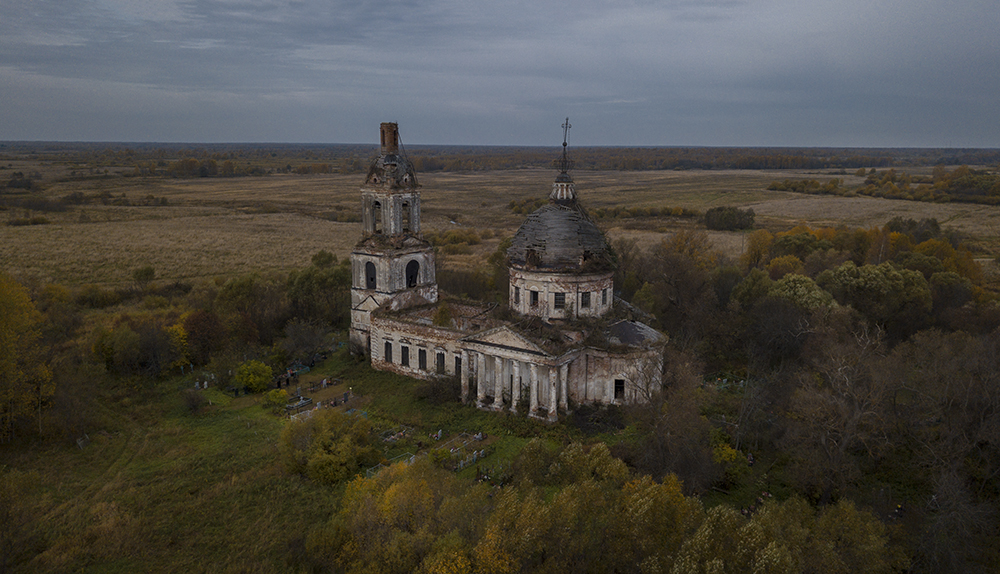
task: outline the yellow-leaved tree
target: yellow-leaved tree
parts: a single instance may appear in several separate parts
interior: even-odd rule
[[[18,419],[36,416],[41,430],[41,410],[46,400],[54,394],[54,384],[39,343],[42,316],[35,307],[26,289],[11,277],[0,273],[0,440],[8,440],[12,437],[15,423]]]

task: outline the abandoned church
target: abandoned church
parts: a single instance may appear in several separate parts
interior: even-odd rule
[[[457,377],[460,381],[462,402],[474,401],[478,408],[513,411],[552,421],[578,404],[619,404],[642,401],[660,384],[665,335],[637,320],[634,309],[614,297],[615,254],[579,202],[569,171],[565,136],[561,166],[545,205],[529,215],[519,228],[507,253],[509,276],[509,312],[502,313],[492,304],[447,297],[437,288],[434,247],[421,236],[420,189],[412,166],[400,149],[397,123],[382,123],[380,156],[373,160],[361,188],[363,236],[351,254],[351,345],[355,352],[368,354],[374,368],[418,378]]]

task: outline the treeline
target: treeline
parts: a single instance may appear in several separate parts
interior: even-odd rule
[[[71,178],[107,177],[112,170],[127,176],[156,177],[221,177],[286,173],[360,173],[367,169],[370,159],[378,153],[378,147],[373,145],[227,144],[206,144],[195,146],[184,144],[98,144],[0,143],[0,160],[37,161],[70,166]],[[783,169],[838,170],[842,173],[861,168],[885,169],[912,166],[954,165],[992,165],[1000,163],[1000,151],[972,149],[866,148],[579,147],[571,150],[574,170]],[[556,168],[554,161],[561,153],[557,147],[499,146],[432,146],[414,145],[404,149],[418,172],[455,171],[475,171],[530,168]]]
[[[855,188],[845,187],[842,179],[834,178],[823,184],[816,180],[788,180],[771,182],[767,189],[812,194],[828,194],[852,197],[859,195],[892,199],[938,202],[956,201],[994,205],[1000,203],[1000,175],[992,171],[971,169],[965,164],[951,171],[936,165],[931,176],[912,175],[891,169],[880,172],[873,168],[867,172],[862,168],[854,175],[866,175],[866,181]]]
[[[778,503],[765,491],[757,491],[763,502],[753,513],[741,513],[723,504],[707,509],[699,499],[685,496],[675,476],[659,481],[635,475],[602,444],[571,443],[556,450],[537,440],[528,443],[507,469],[483,469],[477,482],[458,479],[452,472],[437,468],[430,457],[409,466],[399,463],[370,478],[356,478],[347,484],[339,512],[309,533],[307,548],[311,564],[325,571],[397,573],[426,572],[500,573],[505,572],[663,572],[668,573],[833,572],[900,572],[911,566],[905,550],[878,518],[845,501],[817,510],[797,496]],[[323,414],[335,422],[313,421],[287,430],[306,438],[308,428],[347,426],[337,414]],[[297,468],[291,446],[295,437],[285,436],[283,442],[291,468]]]
[[[647,148],[584,147],[571,149],[573,168],[581,170],[639,171],[646,170],[725,169],[836,169],[843,170],[874,167],[924,166],[942,164],[994,164],[1000,162],[1000,152],[993,150],[964,150],[821,148],[693,148],[677,147]],[[559,157],[559,148],[496,147],[492,148],[432,148],[413,146],[411,156],[417,171],[477,171],[495,169],[514,169],[526,167],[556,168],[553,158]]]

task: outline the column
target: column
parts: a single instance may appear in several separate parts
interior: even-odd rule
[[[536,363],[530,363],[530,394],[529,399],[530,403],[529,410],[529,415],[535,415],[538,407],[538,372]]]
[[[471,372],[471,366],[469,360],[469,352],[465,349],[461,349],[461,366],[462,370],[461,377],[461,401],[463,404],[467,403],[470,384]]]
[[[493,409],[502,410],[503,406],[503,391],[504,387],[503,366],[504,359],[498,356],[494,357],[494,394]]]
[[[486,364],[485,355],[481,353],[476,353],[477,361],[477,406],[482,407],[485,401],[487,384],[486,381],[486,371],[485,366]]]
[[[517,411],[517,406],[520,400],[521,391],[520,376],[520,360],[514,360],[512,366],[513,367],[512,374],[513,379],[511,399],[511,411],[516,414]]]
[[[548,417],[550,421],[555,421],[557,418],[557,407],[558,373],[558,369],[554,366],[549,366],[549,392]]]
[[[560,389],[559,406],[563,411],[568,413],[568,376],[569,364],[567,363],[560,366]]]

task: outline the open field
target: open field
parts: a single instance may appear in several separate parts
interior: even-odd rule
[[[260,177],[181,179],[111,177],[46,183],[41,195],[53,201],[78,191],[91,199],[101,195],[138,204],[150,197],[167,200],[165,205],[109,205],[97,202],[68,206],[66,211],[38,213],[15,208],[0,213],[0,221],[43,215],[50,224],[23,226],[0,225],[0,263],[5,270],[28,279],[75,285],[89,283],[120,285],[130,280],[133,269],[152,264],[160,281],[186,280],[250,272],[283,272],[308,265],[311,255],[323,248],[345,258],[360,235],[359,223],[348,222],[359,210],[360,175],[283,175]],[[718,206],[753,207],[759,225],[778,231],[802,223],[814,226],[878,227],[894,216],[917,219],[933,217],[973,238],[979,257],[988,258],[999,252],[1000,207],[968,204],[928,203],[871,198],[806,195],[765,189],[773,180],[844,178],[846,186],[860,183],[861,177],[802,171],[726,170],[692,171],[583,171],[573,173],[580,199],[590,209],[619,206],[680,207],[702,211]],[[441,230],[458,226],[494,231],[494,237],[473,248],[472,254],[443,257],[443,266],[477,266],[502,237],[511,235],[524,218],[507,207],[512,200],[546,197],[555,173],[551,169],[418,174],[422,188],[424,230]],[[699,225],[692,219],[599,220],[611,238],[634,237],[644,244],[657,243],[666,231]],[[715,247],[732,258],[740,255],[744,234],[712,232]]]

